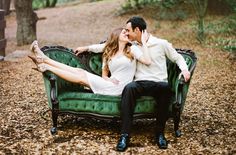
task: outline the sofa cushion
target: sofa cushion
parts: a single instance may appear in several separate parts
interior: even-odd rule
[[[59,106],[59,110],[63,112],[71,111],[76,112],[87,112],[99,114],[104,115],[108,115],[119,116],[120,114],[120,103],[121,97],[119,96],[111,96],[95,94],[91,93],[75,92],[63,92],[58,95]],[[155,102],[153,98],[145,96],[140,98],[137,101],[137,105],[135,109],[135,113],[137,114],[142,113],[153,113],[154,111]]]

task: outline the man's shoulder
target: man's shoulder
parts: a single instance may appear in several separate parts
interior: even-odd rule
[[[160,38],[158,38],[152,35],[151,34],[149,39],[151,40],[149,40],[150,44],[160,44],[158,45],[162,44],[161,45],[169,43],[167,40]]]

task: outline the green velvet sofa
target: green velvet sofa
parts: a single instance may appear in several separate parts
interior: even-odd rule
[[[87,88],[78,84],[68,82],[60,78],[51,72],[47,71],[48,72],[43,73],[44,81],[46,92],[48,99],[48,105],[50,109],[52,114],[52,118],[53,126],[51,129],[51,134],[55,134],[57,131],[57,119],[59,115],[64,114],[76,114],[82,117],[94,117],[102,119],[120,119],[120,104],[121,96],[110,96],[94,94]],[[97,54],[89,52],[85,52],[77,57],[73,52],[73,50],[60,46],[44,46],[41,50],[50,58],[62,63],[75,67],[83,68],[84,69],[95,74],[101,75],[101,68],[102,64],[101,60],[101,54]],[[189,82],[185,83],[183,79],[180,75],[180,71],[177,65],[167,60],[168,72],[168,81],[171,86],[173,93],[172,100],[169,109],[169,117],[174,119],[174,130],[177,137],[181,135],[179,128],[180,116],[184,106],[189,86]],[[143,118],[154,118],[155,108],[155,103],[153,98],[148,96],[143,96],[137,100],[137,105],[135,109],[134,119]],[[190,50],[185,50],[177,49],[178,52],[183,56],[186,61],[192,76],[195,68],[197,59],[194,53]]]

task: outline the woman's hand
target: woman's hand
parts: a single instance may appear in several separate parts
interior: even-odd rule
[[[110,78],[110,81],[116,85],[118,85],[120,81],[114,78]]]
[[[118,85],[120,81],[114,78],[104,77],[103,76],[104,79],[111,82],[116,85]]]
[[[88,51],[88,47],[86,46],[82,46],[84,47],[78,47],[76,48],[74,54],[75,52],[76,57],[77,56],[82,53],[86,51]]]

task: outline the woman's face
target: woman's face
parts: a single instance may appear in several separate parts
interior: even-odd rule
[[[119,37],[119,41],[126,42],[128,43],[129,41],[127,34],[125,29],[123,29],[120,34]]]

